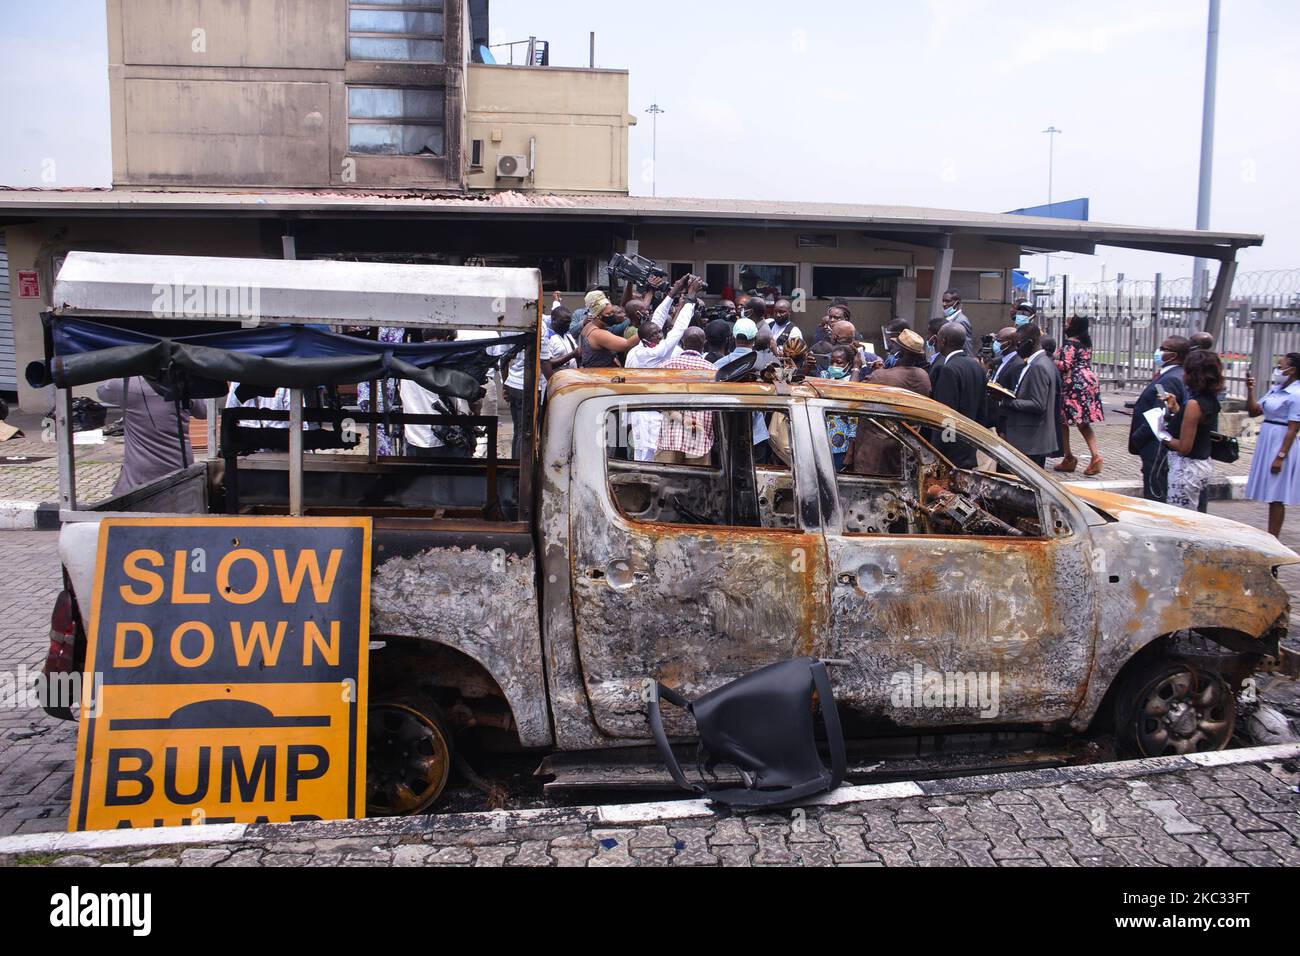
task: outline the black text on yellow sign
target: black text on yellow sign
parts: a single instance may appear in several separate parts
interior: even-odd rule
[[[95,705],[82,711],[70,830],[214,823],[360,817],[364,812],[365,750],[371,525],[363,518],[104,519],[101,529],[86,665]]]

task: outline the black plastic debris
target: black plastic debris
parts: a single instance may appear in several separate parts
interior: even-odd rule
[[[737,808],[783,806],[838,786],[845,776],[846,760],[843,735],[825,664],[816,658],[804,657],[767,666],[718,688],[693,701],[658,682],[652,686],[647,714],[657,747],[675,782],[684,789]],[[701,779],[719,765],[735,766],[746,786],[720,788],[690,782],[681,770],[664,731],[660,706],[661,699],[690,711],[695,720],[699,738]],[[822,762],[815,735],[814,691],[818,697],[831,761],[829,770]]]

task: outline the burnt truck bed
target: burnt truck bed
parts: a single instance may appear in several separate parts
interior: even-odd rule
[[[536,550],[530,524],[514,520],[518,469],[505,462],[498,468],[498,506],[485,506],[483,462],[351,461],[339,455],[304,463],[304,515],[365,515],[373,518],[371,602],[372,698],[399,697],[415,689],[435,697],[456,722],[508,732],[525,748],[551,745],[539,625]],[[58,546],[73,589],[88,613],[100,524],[95,514],[226,514],[223,461],[213,460],[194,464],[125,495],[101,500],[65,525]],[[284,455],[262,455],[240,460],[241,497],[239,515],[287,514],[287,463]]]

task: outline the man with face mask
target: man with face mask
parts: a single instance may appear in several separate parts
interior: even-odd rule
[[[886,355],[884,359],[884,368],[888,369],[897,366],[900,348],[899,343],[899,337],[903,330],[911,329],[906,319],[898,318],[888,324],[884,331],[884,336],[886,348]]]
[[[1143,391],[1134,405],[1130,428],[1128,447],[1130,454],[1139,455],[1142,461],[1143,497],[1151,500],[1166,501],[1167,487],[1166,452],[1148,426],[1144,416],[1151,409],[1165,404],[1162,394],[1173,394],[1180,406],[1186,404],[1182,364],[1190,350],[1190,341],[1182,336],[1172,335],[1165,338],[1154,352],[1153,359],[1156,374],[1154,379]]]
[[[1013,323],[1013,327],[1017,329],[1035,321],[1036,313],[1036,309],[1031,304],[1022,299],[1013,310],[1011,316]]]
[[[794,339],[802,340],[803,336],[801,331],[793,322],[791,302],[787,299],[779,297],[774,305],[772,318],[766,322],[771,332],[771,345],[774,355],[782,355],[787,340]]]
[[[942,296],[943,317],[947,323],[954,323],[962,327],[965,334],[965,341],[963,349],[969,355],[975,355],[973,329],[970,321],[962,309],[962,302],[959,292],[955,289],[948,289]]]
[[[1016,350],[1016,328],[1007,326],[997,332],[994,344],[994,359],[998,364],[994,366],[992,377],[993,383],[1009,391],[1014,391],[1025,362]],[[992,416],[996,431],[1005,438],[1006,412],[1001,401],[998,401]]]

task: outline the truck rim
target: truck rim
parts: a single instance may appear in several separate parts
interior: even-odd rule
[[[446,785],[451,763],[449,741],[440,721],[407,705],[398,703],[379,703],[370,707],[368,732],[367,813],[372,816],[400,815],[420,812],[434,803]]]
[[[1218,750],[1226,746],[1233,732],[1235,712],[1232,696],[1224,681],[1211,675],[1200,675],[1188,668],[1168,675],[1150,685],[1140,707],[1138,719],[1137,736],[1142,752],[1148,756],[1162,756]]]

